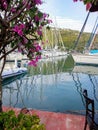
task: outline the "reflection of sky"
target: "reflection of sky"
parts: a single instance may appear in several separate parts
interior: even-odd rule
[[[96,105],[97,110],[98,108],[98,85],[97,87],[98,81],[98,75],[88,74],[83,73],[79,73],[79,69],[77,74],[74,70],[72,73],[72,69],[73,65],[71,65],[67,64],[71,62],[71,60],[67,62],[65,58],[63,60],[61,57],[61,61],[59,58],[57,63],[57,61],[56,60],[56,64],[52,64],[55,63],[51,61],[51,63],[47,64],[49,62],[45,62],[42,67],[40,65],[36,68],[28,68],[30,69],[30,73],[21,78],[14,81],[7,85],[4,85],[3,88],[3,105],[9,106],[20,107],[20,108],[25,107],[36,109],[52,111],[58,111],[62,112],[74,110],[84,110],[83,98],[81,92],[82,94],[83,89],[87,89],[88,91],[89,96],[92,98],[94,98]],[[87,67],[84,66],[84,69],[88,68]],[[70,73],[69,71],[70,69]]]
[[[96,84],[98,82],[98,78],[97,74],[96,76],[79,73],[59,73],[59,74],[36,76],[26,76],[22,79],[16,81],[18,82],[14,82],[9,85],[4,86],[3,93],[3,105],[18,107],[26,107],[36,109],[46,110],[53,111],[60,111],[62,112],[70,110],[83,110],[84,108],[82,100],[81,93],[83,89],[87,89],[90,96],[93,97],[94,97],[94,90],[96,90],[96,91],[95,95],[98,100],[98,96],[96,95],[98,91]],[[94,81],[95,86],[92,85],[91,78],[93,82]],[[98,105],[96,105],[96,108],[98,108]],[[95,80],[96,78],[96,82],[95,84]],[[96,103],[97,104],[98,104],[97,100]]]

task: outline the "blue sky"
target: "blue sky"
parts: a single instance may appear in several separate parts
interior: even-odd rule
[[[82,27],[86,18],[88,11],[87,13],[86,8],[82,2],[78,2],[74,3],[73,0],[44,0],[44,2],[42,6],[40,7],[43,12],[49,13],[50,17],[53,21],[54,26],[57,26],[63,28],[78,30],[81,30]],[[94,12],[96,13],[91,13],[90,15],[84,31],[89,32],[91,32],[94,25],[94,23],[98,14],[98,13]]]

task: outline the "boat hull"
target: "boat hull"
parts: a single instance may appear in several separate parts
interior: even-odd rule
[[[12,77],[25,73],[27,73],[27,68],[12,68],[14,69],[4,70],[2,74],[2,79],[4,79]]]
[[[89,65],[93,65],[98,66],[98,55],[94,55],[84,54],[72,54],[74,60],[76,64]]]

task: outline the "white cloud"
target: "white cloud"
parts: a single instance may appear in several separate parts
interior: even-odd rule
[[[61,28],[65,28],[74,30],[78,30],[81,31],[83,25],[86,18],[88,12],[85,11],[85,7],[82,2],[79,2],[75,3],[71,0],[69,0],[67,4],[68,4],[68,6],[64,5],[65,0],[61,0],[61,4],[59,6],[59,0],[43,0],[46,2],[39,8],[43,11],[49,14],[51,19],[53,20],[55,26],[57,26]],[[84,32],[92,32],[93,27],[97,16],[98,14],[96,13],[90,13],[90,15],[87,22],[85,27]],[[63,7],[63,12],[62,10]]]
[[[68,18],[58,16],[56,17],[51,17],[51,18],[53,21],[52,27],[53,26],[60,28],[64,28],[68,29],[77,30],[81,31],[81,29],[84,23],[80,22],[82,21],[76,20],[75,20]],[[85,27],[84,31],[87,32],[91,32],[92,29],[89,25],[88,23]]]

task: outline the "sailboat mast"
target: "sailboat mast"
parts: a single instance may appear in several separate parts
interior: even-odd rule
[[[85,21],[80,32],[76,42],[75,43],[74,47],[72,48],[75,49],[76,48],[79,42],[81,36],[83,32],[88,19],[90,13],[89,11],[86,17]]]
[[[86,45],[85,46],[85,50],[90,50],[94,40],[96,36],[96,31],[98,27],[98,15],[97,17],[93,28],[89,39]]]
[[[90,51],[94,43],[96,36],[98,33],[98,32],[96,33],[95,34],[93,38],[91,43],[90,44],[89,49]],[[98,29],[98,24],[97,27]],[[96,30],[97,30],[97,29],[96,28]]]

